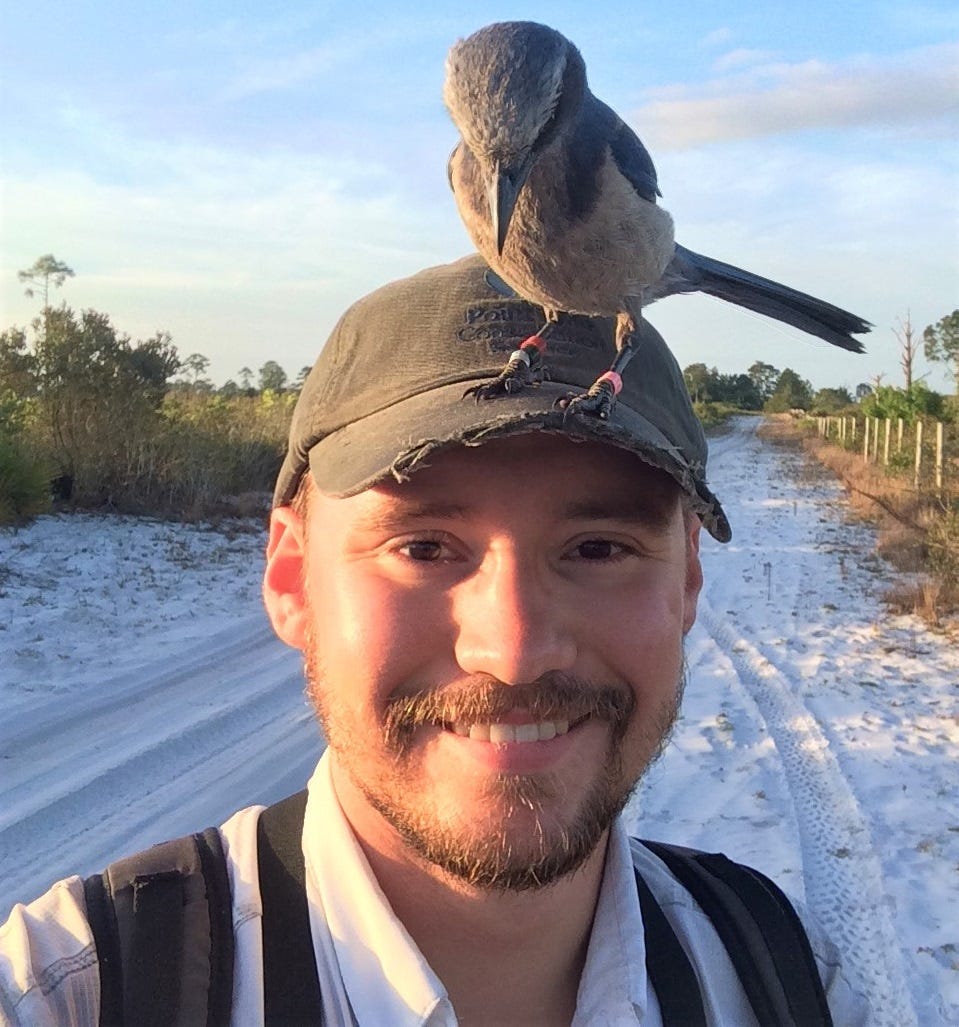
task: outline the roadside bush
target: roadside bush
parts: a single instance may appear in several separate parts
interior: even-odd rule
[[[704,429],[714,428],[725,423],[731,415],[743,412],[738,408],[726,403],[700,401],[693,404],[694,410]]]
[[[880,386],[863,399],[860,404],[860,412],[864,416],[895,420],[901,418],[910,424],[920,417],[941,417],[944,409],[943,396],[931,390],[923,382],[916,382],[908,390],[890,386]]]
[[[50,505],[49,476],[42,462],[28,452],[14,439],[0,435],[0,525],[11,524],[33,517],[48,510]]]
[[[196,515],[216,507],[226,497],[246,493],[271,491],[283,457],[295,394],[266,392],[261,396],[219,396],[177,392],[169,394],[162,410],[164,424],[151,471],[153,502],[165,510],[175,510]]]
[[[229,509],[228,497],[245,496],[245,503],[257,503],[271,491],[282,457],[296,393],[282,389],[215,394],[205,382],[169,384],[182,364],[169,336],[162,332],[136,344],[115,329],[108,316],[90,309],[79,313],[64,305],[47,309],[32,323],[32,342],[24,329],[12,328],[0,333],[0,499],[3,519],[21,518],[48,506],[51,478],[69,484],[71,506],[195,518]]]

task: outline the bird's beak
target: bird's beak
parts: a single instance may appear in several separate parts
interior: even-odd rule
[[[519,194],[528,176],[532,165],[528,162],[516,167],[494,166],[493,174],[488,186],[488,196],[493,232],[495,237],[498,254],[502,254],[509,226]]]

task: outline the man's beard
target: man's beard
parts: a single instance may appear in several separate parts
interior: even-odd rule
[[[623,745],[637,702],[627,685],[593,686],[565,674],[549,673],[530,685],[507,686],[488,676],[473,676],[452,687],[390,697],[383,715],[377,753],[356,744],[325,687],[319,653],[310,636],[305,651],[307,687],[327,741],[340,763],[372,807],[394,828],[409,848],[424,861],[467,885],[487,890],[520,891],[544,887],[577,870],[589,858],[629,799],[645,770],[662,755],[677,717],[683,688],[683,677],[632,742],[643,752],[643,763],[630,774],[625,771]],[[441,821],[435,809],[417,800],[423,781],[414,758],[416,729],[424,726],[499,722],[516,709],[527,711],[532,722],[566,719],[573,725],[586,717],[608,723],[609,740],[600,771],[567,824],[549,810],[567,813],[558,777],[550,773],[492,775],[485,797],[496,802],[502,813],[503,829],[457,829]],[[522,844],[511,839],[507,824],[515,817],[527,820]]]

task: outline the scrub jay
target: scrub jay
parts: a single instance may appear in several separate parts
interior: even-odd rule
[[[461,216],[475,245],[495,273],[517,294],[543,308],[547,325],[523,344],[497,379],[470,391],[478,400],[513,391],[542,378],[546,330],[561,312],[616,317],[616,356],[610,368],[584,396],[568,397],[564,405],[606,417],[621,386],[621,375],[633,352],[633,338],[644,306],[672,294],[701,291],[784,322],[850,351],[864,351],[853,333],[869,332],[870,323],[826,302],[748,272],[691,251],[674,242],[672,217],[656,202],[660,194],[653,160],[636,134],[588,89],[584,60],[575,46],[556,30],[531,22],[493,23],[454,45],[447,59],[444,101],[462,138],[449,159],[449,178]]]

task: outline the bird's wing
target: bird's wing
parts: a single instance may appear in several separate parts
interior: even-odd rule
[[[590,112],[596,121],[603,124],[604,132],[608,139],[611,155],[619,171],[630,183],[642,199],[655,203],[657,197],[661,195],[658,185],[657,174],[651,156],[637,135],[612,109],[594,97],[595,111]]]

